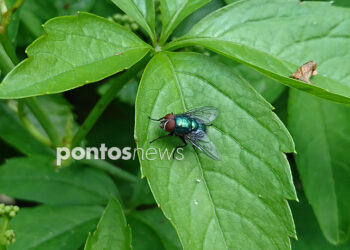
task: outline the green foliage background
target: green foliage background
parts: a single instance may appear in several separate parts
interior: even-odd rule
[[[0,249],[270,249],[350,249],[350,117],[350,4],[346,1],[244,0],[240,1],[206,0],[47,0],[6,0],[0,2],[2,15],[0,29],[0,139],[0,202],[13,203],[22,208],[14,218],[0,208]],[[224,159],[218,163],[188,147],[184,152],[186,161],[136,160],[114,162],[98,160],[66,161],[63,168],[55,168],[55,147],[98,146],[103,142],[108,147],[140,147],[147,150],[150,140],[162,134],[157,124],[149,121],[147,117],[161,117],[170,112],[181,113],[193,107],[212,105],[220,109],[220,115],[208,132]],[[309,60],[317,61],[319,74],[310,80],[315,84],[308,84],[288,77],[301,65]],[[154,144],[158,148],[164,149],[178,146],[178,138],[169,138]],[[15,243],[7,244],[8,230],[15,230]]]

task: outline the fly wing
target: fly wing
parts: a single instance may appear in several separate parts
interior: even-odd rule
[[[208,125],[212,123],[217,117],[219,113],[218,109],[214,107],[208,106],[202,106],[204,107],[200,107],[192,109],[184,113],[184,114],[194,118],[194,119],[198,120],[206,125]]]
[[[211,141],[204,131],[198,130],[200,131],[194,131],[186,135],[185,134],[185,139],[186,139],[193,145],[212,159],[220,161],[221,160],[221,156],[213,142]]]

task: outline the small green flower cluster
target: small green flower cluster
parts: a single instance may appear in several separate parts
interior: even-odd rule
[[[7,205],[7,206],[4,204],[0,204],[0,216],[7,216],[5,217],[14,218],[12,217],[16,216],[17,212],[19,211],[19,207],[17,206]]]
[[[124,14],[120,14],[118,13],[109,18],[109,19],[118,23],[122,25],[128,29],[132,31],[137,31],[139,29],[139,25],[130,17],[129,16]]]
[[[19,211],[19,207],[10,205],[0,204],[0,227],[2,231],[0,231],[0,246],[6,246],[10,244],[15,242],[15,234],[14,230],[10,229],[7,228],[9,222],[12,218],[16,216],[17,212]]]
[[[15,232],[11,229],[7,229],[9,230],[5,230],[1,235],[0,233],[0,245],[1,245],[5,246],[10,245],[10,244],[15,242]]]

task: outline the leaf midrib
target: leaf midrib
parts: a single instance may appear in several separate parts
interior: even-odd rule
[[[227,243],[227,241],[223,232],[221,223],[220,222],[216,212],[216,207],[213,201],[212,196],[208,188],[207,181],[204,175],[203,169],[200,161],[197,154],[195,154],[195,155],[198,165],[200,171],[202,176],[203,182],[209,198],[210,199],[210,203],[213,210],[213,214],[217,223],[218,223],[218,228],[220,229],[220,233],[224,242],[226,249],[229,249]],[[185,111],[187,110],[184,98],[183,97],[181,89],[178,78],[177,78],[175,69],[170,58],[164,53],[163,55],[167,58],[169,65],[175,79],[176,87],[177,90],[183,106],[183,110]]]

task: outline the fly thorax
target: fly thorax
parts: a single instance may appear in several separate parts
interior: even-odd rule
[[[182,134],[189,133],[192,129],[192,123],[191,125],[192,120],[189,118],[185,116],[177,116],[176,119],[176,125],[175,129],[177,133]]]

